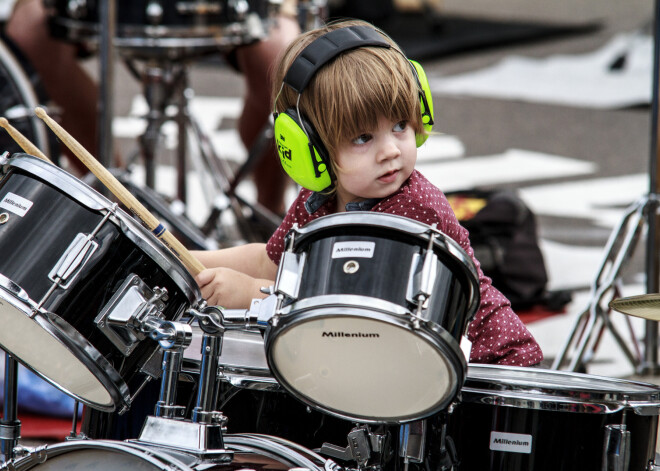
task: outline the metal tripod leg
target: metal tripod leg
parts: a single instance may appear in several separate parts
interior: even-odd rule
[[[590,300],[586,309],[578,316],[570,333],[562,349],[553,362],[551,369],[560,369],[569,358],[569,352],[575,343],[574,353],[569,363],[568,370],[576,371],[592,357],[598,345],[598,341],[604,330],[608,329],[613,335],[620,348],[633,366],[638,367],[641,361],[639,354],[640,348],[630,325],[631,338],[637,355],[632,353],[621,335],[609,319],[610,310],[604,302],[605,298],[609,296],[609,300],[618,297],[621,271],[629,261],[639,240],[644,223],[649,204],[649,199],[645,197],[627,208],[618,228],[611,235],[606,245],[605,254],[597,275],[591,287]],[[597,330],[597,322],[602,323]],[[599,333],[594,339],[594,332]]]
[[[263,240],[262,233],[254,228],[255,223],[257,218],[268,226],[267,230],[271,235],[279,225],[280,219],[270,211],[258,203],[249,203],[234,192],[235,185],[232,184],[236,179],[228,163],[217,155],[208,137],[204,134],[199,125],[190,114],[186,113],[188,124],[194,138],[199,144],[200,156],[202,161],[200,165],[208,170],[208,176],[212,179],[215,189],[226,197],[225,207],[221,208],[210,216],[205,227],[210,228],[218,219],[222,210],[231,209],[242,236],[249,242],[258,242]],[[255,154],[243,165],[254,165]],[[250,215],[254,219],[249,219]]]
[[[4,412],[3,417],[0,421],[0,437],[2,452],[5,462],[14,458],[14,450],[18,444],[20,436],[21,424],[17,417],[17,407],[18,365],[17,361],[5,352],[5,372],[4,395]]]
[[[248,159],[235,176],[228,162],[216,153],[211,142],[189,111],[188,105],[192,92],[187,85],[187,69],[182,64],[160,63],[151,63],[147,66],[145,74],[140,74],[131,63],[127,63],[129,70],[145,84],[144,93],[150,109],[147,118],[147,129],[140,139],[142,155],[145,161],[148,188],[154,187],[155,159],[156,150],[161,134],[161,128],[166,121],[173,120],[178,126],[177,169],[177,192],[179,200],[186,204],[186,152],[189,142],[197,144],[190,156],[202,181],[201,186],[207,200],[212,207],[211,213],[201,229],[204,234],[208,236],[215,230],[219,230],[220,218],[224,211],[230,210],[240,239],[250,242],[260,242],[264,240],[264,233],[272,234],[281,222],[279,217],[258,203],[250,203],[235,193],[236,187],[261,156],[272,135],[271,124],[265,126],[256,143],[249,151]],[[166,109],[169,104],[175,104],[177,111],[175,116],[167,116]],[[223,239],[223,234],[219,234],[219,238]]]

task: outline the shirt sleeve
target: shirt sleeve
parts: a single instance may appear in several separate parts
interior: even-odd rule
[[[508,299],[492,285],[491,279],[484,274],[470,244],[468,231],[460,225],[444,195],[441,195],[435,209],[417,203],[403,196],[379,208],[384,212],[404,216],[430,225],[436,223],[439,230],[456,241],[474,261],[477,268],[480,291],[480,307],[468,326],[467,337],[472,343],[470,361],[477,363],[491,363],[522,366],[530,366],[541,362],[543,358],[541,348],[521,320],[512,310]]]
[[[266,246],[266,250],[269,257],[276,265],[279,265],[285,247],[285,237],[296,222],[302,227],[310,218],[304,206],[304,203],[311,193],[309,190],[302,189],[294,201],[289,208],[282,222],[267,242]]]

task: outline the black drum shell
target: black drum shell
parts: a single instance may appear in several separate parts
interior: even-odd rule
[[[631,435],[630,471],[645,471],[650,460],[654,460],[658,421],[658,402],[660,386],[581,374],[489,365],[470,365],[461,397],[449,417],[448,435],[456,446],[460,470],[487,469],[493,471],[508,471],[546,469],[601,471],[603,464],[603,453],[606,425],[618,425],[624,422]],[[491,431],[532,436],[532,453],[519,453],[490,450]],[[557,378],[576,379],[574,390],[565,391],[565,385],[548,388],[548,384],[531,385],[533,374],[542,375],[548,379]],[[440,441],[440,423],[432,421],[429,447],[429,463],[435,462]],[[629,406],[623,406],[625,396],[638,405],[646,403],[657,410],[653,415],[640,415]],[[492,373],[493,384],[484,388],[483,377],[477,382],[470,371],[477,369]],[[506,385],[508,371],[522,374],[528,370],[530,377],[526,384],[518,385],[514,378]],[[597,390],[598,385],[609,382],[612,388],[621,390],[612,393]],[[577,381],[594,380],[594,389],[582,389]],[[526,403],[527,407],[509,405],[510,400]],[[605,410],[601,405],[610,406],[610,410]]]
[[[164,288],[169,292],[162,319],[178,320],[186,309],[196,302],[199,295],[191,278],[189,285],[175,281],[168,272],[168,268],[158,263],[129,237],[127,233],[138,239],[151,236],[145,231],[133,232],[128,228],[121,230],[118,222],[111,217],[102,226],[94,241],[98,243],[98,248],[88,260],[75,278],[66,288],[58,287],[43,301],[42,310],[55,314],[79,333],[114,367],[126,383],[132,383],[142,367],[156,353],[160,353],[158,343],[150,338],[143,339],[127,357],[95,325],[94,320],[127,277],[135,273],[150,287]],[[23,218],[9,213],[7,221],[0,226],[0,273],[20,286],[34,303],[39,303],[54,283],[49,277],[49,273],[78,233],[89,234],[103,219],[104,213],[89,208],[54,184],[19,166],[10,166],[0,182],[0,201],[10,192],[28,198],[34,204]],[[47,164],[37,162],[47,171],[65,173]],[[79,181],[78,190],[94,192]]]
[[[350,228],[338,227],[323,231],[316,237],[309,237],[299,240],[294,249],[297,253],[307,253],[305,265],[303,270],[298,298],[308,300],[317,296],[338,295],[358,295],[388,301],[410,311],[416,307],[406,299],[407,283],[411,268],[411,263],[415,254],[424,257],[426,251],[419,238],[407,233],[395,231],[385,231],[381,228],[355,226]],[[460,315],[469,312],[473,300],[466,294],[475,292],[465,273],[465,269],[436,245],[434,251],[440,260],[432,293],[426,312],[426,318],[433,323],[442,327],[458,340],[464,334],[471,315]],[[350,258],[332,258],[332,252],[335,242],[357,242],[366,241],[375,242],[374,256],[370,258],[355,258],[359,266],[358,272],[347,274],[343,267]]]

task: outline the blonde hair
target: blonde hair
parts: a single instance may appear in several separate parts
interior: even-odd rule
[[[420,108],[419,87],[411,65],[394,41],[381,31],[364,21],[350,20],[330,24],[303,34],[286,49],[276,69],[273,92],[274,110],[279,113],[289,108],[296,108],[297,102],[301,114],[309,120],[329,153],[331,164],[336,172],[335,157],[339,145],[346,139],[351,139],[362,133],[376,128],[379,116],[383,116],[393,121],[407,120],[418,135],[424,133]],[[313,77],[301,95],[282,82],[291,65],[304,48],[321,36],[333,30],[349,26],[368,26],[374,28],[391,44],[392,48],[374,47],[362,47],[344,52],[323,66]]]

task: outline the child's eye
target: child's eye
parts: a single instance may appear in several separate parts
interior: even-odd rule
[[[369,134],[364,133],[358,136],[352,140],[353,145],[354,144],[364,144],[371,140],[372,136]]]
[[[393,130],[393,131],[398,132],[406,131],[405,130],[406,128],[408,123],[407,120],[402,120],[394,125]]]

